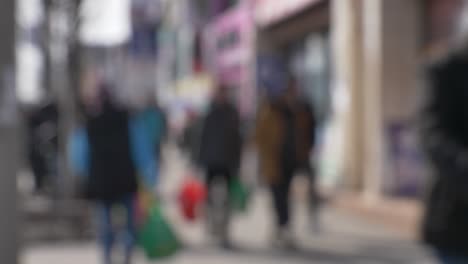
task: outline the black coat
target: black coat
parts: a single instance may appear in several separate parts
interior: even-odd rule
[[[468,57],[460,56],[452,56],[445,61],[433,67],[430,72],[431,91],[423,121],[423,137],[428,157],[433,166],[434,175],[427,203],[426,213],[423,225],[423,237],[426,242],[439,250],[455,254],[468,256],[468,164],[461,159],[468,151]]]
[[[128,125],[129,120],[128,113],[112,108],[108,108],[98,116],[91,118],[88,122],[87,127],[90,149],[90,173],[86,191],[89,198],[98,201],[111,203],[116,202],[136,193],[137,189],[137,179],[135,166],[131,157],[131,148]]]
[[[226,103],[224,104],[213,104],[208,112],[206,117],[203,122],[201,134],[200,151],[200,164],[206,168],[225,168],[235,170],[239,167],[241,151],[241,139],[239,115],[235,107],[231,104]]]

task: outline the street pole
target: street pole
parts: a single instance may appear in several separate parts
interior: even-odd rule
[[[59,113],[59,129],[58,134],[59,138],[58,161],[58,176],[54,185],[56,199],[69,199],[72,192],[72,178],[66,157],[67,139],[74,124],[74,107],[73,92],[71,88],[69,65],[69,57],[70,39],[72,27],[72,1],[52,1],[51,9],[49,15],[50,22],[49,27],[50,37],[49,41],[50,71],[50,84],[53,92],[57,98]]]
[[[15,0],[2,0],[2,7],[0,10],[0,35],[2,39],[0,43],[0,196],[0,262],[12,264],[18,263],[18,226],[17,193],[16,176],[18,169],[18,120],[16,108],[16,95],[14,82],[15,78],[15,54],[14,50],[15,38]]]

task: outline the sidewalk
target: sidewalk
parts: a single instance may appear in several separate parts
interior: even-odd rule
[[[311,233],[311,224],[306,204],[298,200],[294,205],[294,233],[301,250],[293,253],[275,250],[270,247],[273,230],[273,219],[269,194],[266,190],[259,189],[252,200],[249,210],[246,214],[236,216],[231,229],[232,239],[238,250],[229,252],[220,250],[210,244],[205,235],[203,222],[189,224],[182,219],[173,200],[169,199],[165,204],[165,214],[175,228],[186,247],[175,257],[158,263],[189,264],[222,264],[255,263],[290,264],[341,263],[345,264],[414,263],[435,264],[428,252],[413,241],[386,225],[368,218],[364,212],[357,210],[353,207],[339,206],[346,203],[337,202],[325,208],[321,216],[322,230],[320,234]],[[24,264],[100,264],[98,260],[99,253],[94,242],[85,243],[67,243],[43,244],[26,248],[21,255]],[[177,192],[178,187],[187,172],[187,165],[176,151],[169,151],[166,156],[168,161],[163,172],[165,176],[160,183],[162,196],[170,196]],[[143,256],[137,255],[135,264],[143,264],[148,263]],[[351,208],[346,211],[342,208]]]
[[[384,197],[378,200],[370,202],[365,200],[361,195],[354,193],[349,193],[345,194],[341,194],[333,200],[332,204],[339,210],[368,219],[369,220],[383,225],[387,228],[393,230],[403,237],[410,240],[419,240],[419,228],[423,211],[423,205],[421,201],[409,199],[386,198]]]
[[[222,251],[211,245],[205,236],[202,222],[190,224],[182,219],[173,204],[166,204],[165,213],[172,223],[186,246],[175,258],[158,263],[189,264],[210,264],[267,263],[277,264],[284,263],[292,264],[313,263],[354,263],[358,264],[375,263],[416,263],[435,264],[430,255],[416,243],[406,239],[398,233],[380,224],[362,217],[347,213],[342,210],[331,207],[325,209],[322,216],[322,233],[316,234],[311,233],[309,218],[304,204],[296,204],[294,212],[294,233],[302,250],[294,253],[287,253],[270,248],[270,240],[273,228],[269,197],[265,191],[259,190],[247,214],[236,216],[232,229],[233,242],[240,250],[233,252]],[[99,264],[98,259],[99,254],[93,242],[77,244],[69,243],[48,244],[27,248],[23,253],[23,264]],[[147,263],[143,256],[138,255],[135,264],[143,264]]]

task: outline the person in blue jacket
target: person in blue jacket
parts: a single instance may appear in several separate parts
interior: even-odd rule
[[[112,264],[112,250],[116,241],[116,235],[113,229],[113,222],[112,211],[115,206],[123,206],[126,210],[127,217],[125,240],[125,263],[130,264],[136,236],[136,231],[134,218],[135,212],[135,199],[140,183],[147,189],[153,189],[156,179],[156,161],[154,157],[154,151],[151,147],[151,138],[148,133],[144,119],[133,117],[114,102],[109,94],[106,86],[103,86],[97,109],[93,114],[89,114],[83,128],[77,130],[72,136],[70,147],[70,159],[76,173],[86,177],[85,194],[87,198],[97,203],[99,208],[100,230],[100,236],[103,249],[103,264]]]
[[[138,114],[135,118],[139,119],[137,123],[145,124],[149,138],[150,142],[149,143],[153,149],[154,156],[157,160],[156,162],[160,163],[162,152],[162,146],[167,137],[168,128],[167,127],[167,119],[166,114],[164,110],[158,103],[155,97],[150,94],[148,96],[148,101],[145,106]]]

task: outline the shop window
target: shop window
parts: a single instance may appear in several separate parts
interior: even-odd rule
[[[289,63],[290,71],[298,81],[302,94],[313,106],[317,117],[319,121],[325,121],[328,117],[330,113],[331,103],[330,79],[329,48],[329,42],[327,34],[315,33],[292,45],[288,51]]]

